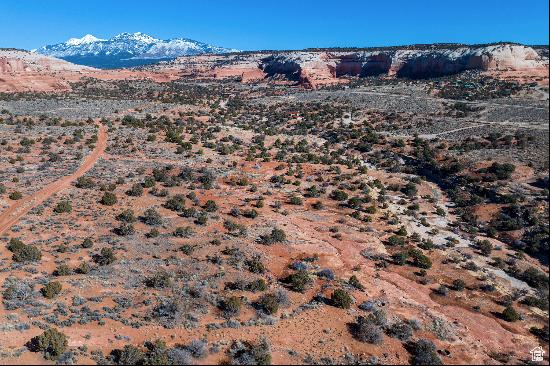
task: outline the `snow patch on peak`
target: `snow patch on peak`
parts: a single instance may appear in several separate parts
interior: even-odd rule
[[[91,43],[101,41],[106,41],[103,39],[101,39],[94,36],[90,34],[86,34],[84,37],[80,38],[70,38],[67,42],[66,40],[66,44],[71,45],[77,46],[78,45]]]
[[[130,33],[124,32],[118,35],[114,37],[113,36],[113,40],[130,40],[151,44],[159,42],[159,39],[157,39],[141,32]]]

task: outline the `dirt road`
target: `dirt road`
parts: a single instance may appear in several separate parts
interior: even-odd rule
[[[37,192],[18,201],[14,201],[10,207],[4,211],[0,213],[0,236],[6,232],[25,215],[32,209],[39,205],[53,195],[70,186],[71,183],[82,176],[94,166],[97,161],[103,154],[107,144],[107,134],[105,126],[99,124],[98,140],[94,149],[86,158],[82,165],[73,173],[49,184]]]

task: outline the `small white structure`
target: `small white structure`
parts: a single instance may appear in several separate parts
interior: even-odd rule
[[[541,362],[544,360],[544,356],[545,352],[542,347],[543,346],[538,346],[534,348],[530,351],[530,352],[532,359],[533,362]]]

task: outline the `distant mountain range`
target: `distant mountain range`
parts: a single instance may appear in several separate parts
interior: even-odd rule
[[[180,56],[207,54],[218,54],[232,52],[238,52],[238,50],[215,46],[201,42],[183,38],[176,38],[165,40],[158,39],[138,31],[137,33],[122,33],[109,39],[101,39],[89,34],[81,38],[72,38],[62,43],[42,47],[32,51],[37,53],[62,59],[77,64],[101,68],[114,68],[138,66],[156,63],[160,61],[173,59]]]

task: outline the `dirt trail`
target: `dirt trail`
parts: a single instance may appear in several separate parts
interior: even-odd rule
[[[107,134],[105,126],[99,124],[98,138],[95,149],[87,157],[84,162],[73,174],[66,176],[47,185],[43,188],[35,193],[20,200],[16,201],[6,210],[0,213],[0,236],[8,230],[25,215],[32,209],[39,205],[53,195],[68,187],[74,181],[83,175],[92,168],[103,153],[107,144]]]

